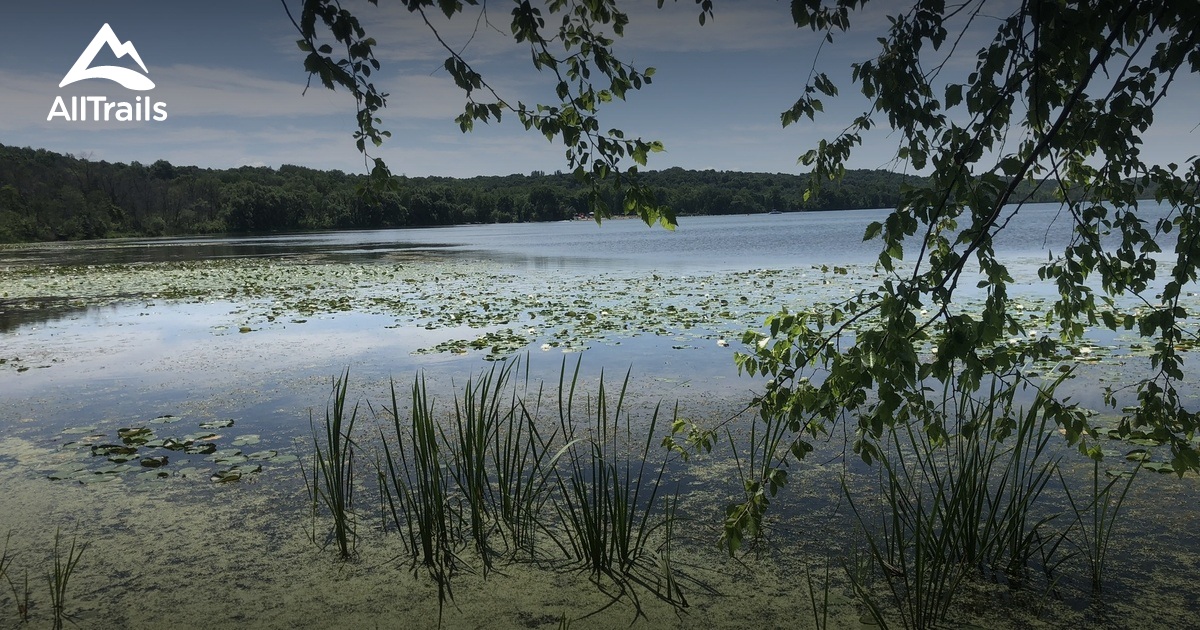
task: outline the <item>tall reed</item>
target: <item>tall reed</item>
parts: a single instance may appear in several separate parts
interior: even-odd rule
[[[1100,481],[1102,474],[1100,468],[1101,454],[1096,450],[1092,455],[1090,498],[1086,504],[1081,505],[1070,491],[1069,485],[1060,473],[1059,478],[1074,516],[1080,540],[1074,542],[1082,550],[1082,554],[1088,564],[1090,583],[1093,596],[1098,596],[1103,589],[1107,556],[1117,517],[1137,473],[1141,468],[1141,463],[1131,472],[1116,476],[1104,483]],[[1123,478],[1126,482],[1114,493],[1115,487]]]
[[[830,573],[832,568],[830,562],[826,559],[823,576],[819,591],[814,579],[811,566],[806,568],[805,574],[807,590],[809,598],[814,626],[819,630],[825,630],[828,626],[830,606],[830,594],[832,586]]]
[[[579,371],[578,362],[568,387],[564,385],[565,365],[561,376],[559,389],[560,431],[567,441],[567,452],[555,473],[561,501],[558,509],[573,556],[595,576],[606,575],[624,587],[639,563],[654,569],[658,563],[651,561],[649,544],[657,531],[670,525],[674,517],[674,510],[669,502],[667,513],[658,512],[655,506],[668,461],[665,455],[657,465],[651,463],[650,451],[661,410],[656,406],[648,425],[635,431],[630,417],[623,409],[630,377],[627,372],[615,404],[610,407],[602,374],[593,407],[590,400],[586,410],[589,420],[590,437],[577,439],[577,427],[574,416],[574,401]]]
[[[395,525],[403,532],[416,563],[426,568],[438,586],[439,624],[444,603],[454,600],[451,581],[456,565],[455,543],[458,539],[459,516],[449,503],[449,487],[452,483],[443,466],[437,425],[432,404],[429,400],[424,377],[418,376],[412,385],[410,420],[407,427],[402,424],[394,381],[391,387],[391,415],[396,447],[392,448],[381,430],[381,439],[384,449],[385,473]]]
[[[52,557],[53,563],[53,571],[47,574],[47,580],[50,588],[53,622],[53,629],[61,630],[63,623],[68,617],[65,612],[67,588],[71,577],[88,545],[87,543],[77,544],[77,539],[72,537],[70,547],[63,554],[61,530],[56,530]]]
[[[551,499],[552,475],[559,460],[566,451],[563,447],[551,455],[550,447],[560,434],[557,430],[544,438],[538,428],[537,421],[542,392],[540,387],[531,404],[527,397],[518,399],[514,391],[509,411],[504,415],[501,427],[493,436],[491,458],[495,471],[496,514],[508,533],[512,556],[534,560],[537,554],[538,533],[548,531],[544,516],[546,505]],[[527,380],[524,392],[528,393]]]
[[[402,411],[394,380],[391,386],[391,407],[371,414],[385,421],[377,433],[382,447],[376,458],[376,483],[385,531],[390,523],[399,531],[415,567],[424,567],[438,585],[439,611],[454,598],[452,582],[456,572],[473,568],[461,553],[468,548],[476,552],[485,577],[502,553],[510,559],[542,560],[555,557],[553,549],[594,573],[611,577],[625,592],[632,581],[642,583],[666,601],[680,607],[687,605],[672,566],[670,541],[677,507],[673,500],[658,501],[670,453],[657,460],[650,454],[661,411],[656,407],[647,427],[636,429],[624,408],[628,373],[614,407],[610,405],[602,376],[594,410],[589,397],[583,421],[577,422],[575,397],[580,366],[578,362],[568,384],[565,360],[559,378],[557,427],[547,433],[540,416],[545,396],[541,385],[531,391],[527,363],[522,380],[519,360],[478,373],[457,390],[450,414],[437,415],[423,375],[415,377],[407,412]],[[319,451],[314,460],[314,470],[338,469],[323,462],[334,460],[352,466],[354,460],[333,458],[327,445],[314,439]],[[346,384],[342,379],[327,424],[340,427]],[[359,446],[347,437],[355,416],[352,412],[345,441],[351,453]]]
[[[340,556],[348,559],[354,554],[357,542],[356,517],[353,507],[355,486],[355,445],[352,435],[359,408],[356,403],[348,417],[346,413],[346,398],[349,385],[349,370],[334,382],[331,394],[331,403],[327,405],[323,429],[320,434],[310,415],[310,423],[314,447],[313,463],[310,483],[307,474],[305,479],[312,500],[314,517],[321,503],[328,510],[333,520],[332,538],[336,542]]]
[[[882,573],[905,628],[928,628],[944,621],[964,580],[975,570],[984,570],[1016,581],[1022,580],[1032,557],[1061,542],[1061,534],[1043,531],[1056,515],[1036,516],[1033,507],[1058,465],[1046,452],[1049,436],[1046,408],[1056,383],[1038,393],[1034,402],[1023,412],[1014,409],[1015,387],[994,383],[988,396],[981,400],[947,391],[940,406],[947,426],[958,429],[947,440],[930,436],[940,432],[920,430],[907,423],[894,428],[889,434],[890,444],[880,449],[883,510],[881,530],[874,530],[847,487],[849,503],[866,536],[868,548]],[[850,575],[855,588],[863,599],[870,599],[870,591],[858,575]],[[880,624],[886,623],[882,609],[873,602],[869,608]]]
[[[469,378],[463,388],[461,397],[455,399],[453,432],[448,435],[442,430],[442,440],[450,449],[452,459],[449,467],[465,507],[465,519],[469,525],[470,537],[482,561],[485,575],[492,565],[492,555],[488,539],[494,525],[496,513],[493,507],[496,503],[492,485],[492,463],[489,459],[489,447],[498,439],[499,427],[504,415],[510,417],[516,412],[515,405],[510,405],[506,412],[503,408],[501,391],[508,379],[512,364],[508,364],[498,370],[495,365],[477,380]]]
[[[17,582],[13,579],[12,570],[13,557],[8,550],[12,535],[11,529],[6,535],[5,543],[3,551],[0,555],[0,576],[7,584],[12,593],[20,621],[29,621],[29,608],[31,592],[29,588],[28,569],[24,575],[23,588],[19,587]]]

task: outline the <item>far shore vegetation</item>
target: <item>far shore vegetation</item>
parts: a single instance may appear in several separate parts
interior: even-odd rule
[[[248,166],[222,170],[176,165],[161,159],[151,164],[113,163],[38,149],[0,146],[0,243],[180,235],[239,234],[320,230],[394,228],[483,223],[558,221],[588,216],[588,188],[569,173],[533,173],[460,179],[445,177],[397,177],[398,189],[364,195],[359,193],[368,176],[288,165],[277,168]],[[669,169],[641,174],[660,200],[681,216],[741,214],[896,207],[903,185],[920,185],[925,178],[880,170],[850,170],[839,184],[823,186],[819,193],[806,199],[808,175]],[[1056,201],[1051,192],[1034,192],[1034,183],[1027,183],[1032,201]],[[621,207],[618,198],[606,200],[610,207]]]

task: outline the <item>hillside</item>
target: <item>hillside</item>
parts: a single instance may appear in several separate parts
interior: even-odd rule
[[[174,165],[161,160],[149,165],[94,161],[44,150],[0,146],[0,242],[47,241],[114,237],[400,227],[503,222],[553,221],[573,218],[587,212],[586,191],[569,173],[477,177],[461,179],[438,177],[398,178],[398,190],[364,198],[358,191],[365,176],[286,165],[279,168],[248,167],[220,170]],[[918,183],[922,178],[878,170],[851,171],[837,185],[828,185],[810,199],[803,198],[808,176],[672,169],[642,173],[646,180],[680,216],[894,207],[902,183]],[[609,207],[620,207],[620,199],[610,196]],[[1048,192],[1033,199],[1039,201],[1053,200]]]

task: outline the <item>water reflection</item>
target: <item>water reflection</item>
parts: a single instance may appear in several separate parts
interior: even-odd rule
[[[98,307],[79,304],[76,300],[59,297],[41,297],[18,301],[10,300],[0,300],[0,333],[6,333],[28,325],[40,325],[77,316]]]
[[[234,258],[276,257],[281,258],[330,257],[340,262],[361,262],[375,260],[399,253],[409,259],[422,252],[432,252],[460,246],[454,243],[393,241],[389,242],[355,242],[350,248],[340,239],[328,239],[322,234],[300,236],[242,237],[180,239],[139,239],[28,246],[2,252],[0,264],[40,266],[113,265],[182,262]]]

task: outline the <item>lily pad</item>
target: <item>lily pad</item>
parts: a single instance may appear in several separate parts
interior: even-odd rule
[[[249,459],[244,456],[240,450],[234,449],[225,449],[215,452],[210,459],[217,464],[234,465],[244,463]]]
[[[193,454],[212,454],[216,452],[217,448],[216,444],[209,442],[209,443],[190,445],[184,449],[186,453]]]
[[[158,468],[166,465],[168,462],[167,456],[154,456],[142,458],[140,461],[141,466],[149,468]]]
[[[177,476],[184,478],[198,478],[208,473],[205,469],[197,467],[187,467],[181,469],[176,472]]]
[[[79,477],[75,479],[81,483],[87,484],[111,482],[120,479],[120,475],[114,474],[98,473],[88,475]]]
[[[260,436],[256,434],[247,434],[234,439],[232,443],[233,446],[240,446],[253,445],[259,443],[261,440]]]
[[[164,470],[148,470],[134,476],[140,481],[151,482],[167,479],[171,476],[170,473]]]
[[[50,473],[47,477],[51,480],[71,480],[78,479],[83,476],[92,474],[91,472],[82,466],[66,468]]]
[[[93,471],[98,475],[119,475],[139,469],[125,463],[120,463],[98,469],[99,470]]]
[[[226,428],[234,426],[235,422],[233,419],[225,419],[227,420],[222,420],[203,422],[198,425],[201,428],[209,429]]]
[[[211,474],[210,480],[216,483],[226,483],[240,480],[242,475],[240,470],[232,469],[228,470],[218,471],[212,475]]]
[[[211,476],[210,480],[216,483],[226,483],[241,480],[244,476],[256,473],[261,471],[261,466],[243,467],[234,465],[231,469],[218,471]]]
[[[130,428],[119,428],[117,434],[125,444],[134,445],[141,445],[153,438],[153,433],[149,428],[143,427],[134,427]]]
[[[1144,462],[1142,467],[1150,471],[1162,474],[1171,474],[1175,472],[1174,466],[1167,462]]]
[[[129,445],[105,444],[91,446],[91,452],[93,456],[133,455],[137,452],[137,448]]]
[[[1151,457],[1150,453],[1143,449],[1134,449],[1125,455],[1125,459],[1132,461],[1143,461],[1141,462],[1149,461]]]

